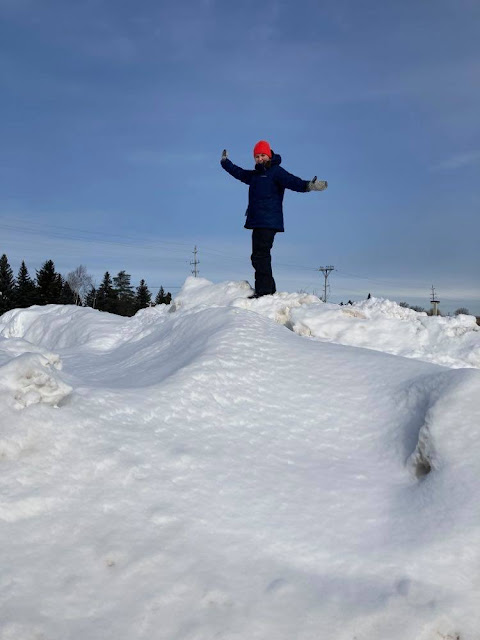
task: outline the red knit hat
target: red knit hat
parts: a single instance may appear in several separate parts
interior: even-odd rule
[[[271,159],[272,155],[272,151],[271,150],[270,145],[267,141],[261,140],[255,146],[253,152],[254,157],[259,154],[265,154],[269,156]]]

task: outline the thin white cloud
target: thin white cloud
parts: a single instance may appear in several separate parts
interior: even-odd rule
[[[480,162],[480,150],[471,150],[473,151],[455,154],[443,161],[433,166],[431,170],[438,171],[457,170]]]

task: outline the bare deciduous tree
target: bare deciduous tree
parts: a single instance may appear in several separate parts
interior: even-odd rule
[[[420,313],[420,312],[424,312],[426,311],[425,308],[422,307],[417,305],[412,305],[414,306],[409,307],[413,310]]]
[[[88,274],[87,269],[84,265],[79,265],[76,269],[68,274],[66,279],[75,296],[75,304],[81,305],[84,297],[93,286],[93,282],[92,277]]]

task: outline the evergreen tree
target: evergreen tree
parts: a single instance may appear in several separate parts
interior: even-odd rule
[[[6,255],[4,253],[0,259],[0,315],[15,307],[15,281],[12,270],[10,266]]]
[[[37,283],[38,303],[42,305],[49,304],[59,304],[63,285],[61,275],[55,272],[55,266],[53,260],[47,260],[39,271],[37,271]]]
[[[103,280],[98,289],[97,296],[97,301],[96,308],[102,311],[113,313],[117,313],[117,304],[118,302],[117,295],[114,289],[111,277],[108,271],[105,272]]]
[[[165,293],[163,287],[164,286],[161,286],[156,296],[155,300],[155,304],[163,304],[164,302]]]
[[[62,284],[61,295],[60,293],[59,304],[72,305],[76,304],[76,298],[77,298],[76,294],[72,289],[68,281],[61,278]]]
[[[24,261],[23,260],[18,272],[15,293],[16,307],[21,308],[26,308],[36,303],[36,288],[35,284],[31,279]]]
[[[172,297],[170,292],[169,291],[166,295],[163,286],[161,286],[157,295],[155,299],[155,304],[169,304],[171,303],[171,299]]]
[[[122,269],[113,279],[114,287],[118,300],[116,312],[120,315],[125,316],[132,316],[135,312],[135,297],[132,286],[130,282],[131,276]]]
[[[135,303],[135,310],[137,311],[141,309],[145,308],[149,306],[151,301],[151,294],[146,284],[144,279],[142,279],[139,285],[136,290]]]
[[[85,296],[85,306],[93,308],[97,308],[97,299],[98,293],[95,287],[93,286],[92,286]]]

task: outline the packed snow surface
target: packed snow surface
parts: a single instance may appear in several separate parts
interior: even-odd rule
[[[2,492],[0,499],[0,640],[324,640],[478,640],[480,636],[480,500],[480,333],[473,317],[433,318],[404,309],[390,301],[373,299],[345,307],[323,303],[313,295],[280,293],[260,299],[247,299],[252,290],[246,282],[213,283],[190,277],[171,306],[159,305],[126,319],[86,308],[54,305],[11,311],[0,317],[0,455]]]

